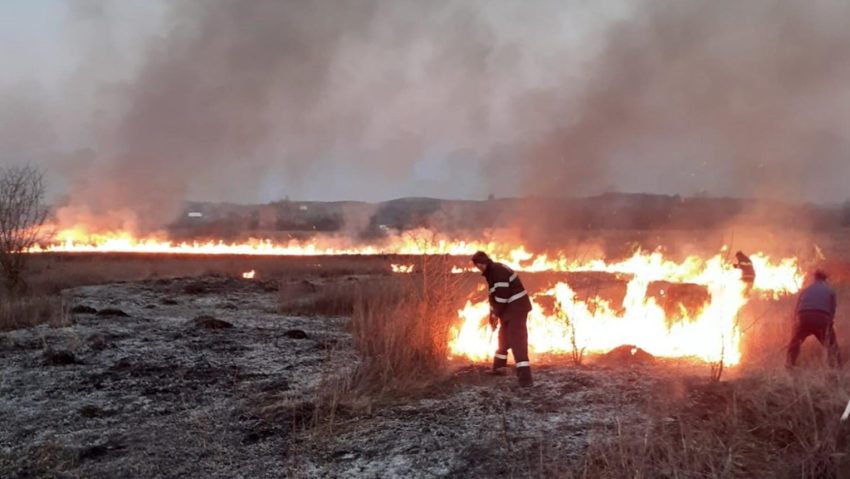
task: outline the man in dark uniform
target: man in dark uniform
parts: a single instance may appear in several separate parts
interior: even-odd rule
[[[827,348],[829,362],[832,367],[838,367],[840,363],[840,355],[833,324],[837,306],[836,293],[827,283],[827,275],[819,270],[814,273],[814,282],[800,293],[796,308],[796,321],[792,338],[788,347],[787,364],[788,368],[795,367],[802,343],[809,335],[813,335]]]
[[[512,351],[516,365],[519,384],[524,387],[533,385],[528,353],[527,314],[533,309],[527,293],[517,274],[507,266],[493,261],[486,253],[479,251],[472,257],[472,261],[486,279],[488,285],[491,310],[490,323],[494,330],[499,322],[498,348],[494,356],[493,369],[494,374],[505,374],[508,350]]]
[[[734,267],[741,270],[741,279],[746,285],[745,293],[749,294],[754,285],[756,274],[751,259],[739,250],[736,254],[737,263]]]

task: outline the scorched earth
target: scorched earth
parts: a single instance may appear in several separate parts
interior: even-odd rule
[[[519,390],[514,377],[494,378],[484,375],[485,364],[456,363],[451,375],[422,394],[383,400],[382,404],[340,407],[333,422],[315,425],[317,391],[332,378],[348,375],[358,362],[342,317],[280,315],[277,311],[278,284],[211,275],[199,279],[156,280],[76,288],[65,292],[68,304],[75,307],[70,323],[61,327],[43,326],[0,334],[0,415],[5,419],[0,434],[0,477],[89,477],[422,477],[487,477],[524,474],[544,456],[560,458],[557,465],[545,465],[565,472],[580,465],[586,445],[596,435],[642,421],[641,405],[663,395],[700,394],[697,385],[705,382],[705,370],[684,363],[653,361],[650,357],[612,354],[588,366],[574,367],[563,361],[538,365],[533,390]]]

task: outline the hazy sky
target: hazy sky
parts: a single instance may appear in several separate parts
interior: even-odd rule
[[[6,0],[0,4],[0,162],[33,161],[47,168],[52,192],[89,211],[132,210],[141,215],[167,210],[184,199],[264,202],[281,198],[382,200],[405,196],[469,198],[531,194],[589,194],[612,191],[787,197],[818,201],[844,201],[850,174],[850,1],[560,1],[286,1],[184,0],[169,2],[150,0]]]

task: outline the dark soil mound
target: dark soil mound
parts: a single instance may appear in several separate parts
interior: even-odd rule
[[[232,324],[226,321],[221,320],[208,315],[204,315],[194,318],[192,322],[198,327],[205,329],[224,329],[231,328],[234,326]]]
[[[604,364],[613,366],[626,365],[632,365],[649,364],[655,362],[655,357],[649,353],[633,345],[624,345],[616,348],[605,354],[600,360]]]
[[[127,313],[119,309],[115,308],[107,308],[97,312],[96,315],[102,317],[130,317]]]
[[[74,314],[96,314],[98,311],[94,308],[84,305],[75,305],[70,311]]]
[[[44,352],[44,361],[45,365],[57,366],[66,365],[77,364],[77,359],[72,352],[61,350],[48,350]]]
[[[207,293],[209,290],[208,286],[204,283],[198,282],[193,282],[195,283],[190,283],[184,286],[183,291],[185,294],[192,295],[198,295]]]
[[[308,339],[309,337],[305,331],[298,329],[291,329],[284,332],[284,336],[293,339]]]

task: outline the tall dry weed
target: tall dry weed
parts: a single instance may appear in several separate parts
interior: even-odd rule
[[[443,257],[424,257],[418,264],[417,274],[398,275],[393,287],[378,291],[362,289],[355,304],[351,322],[352,338],[361,360],[356,376],[355,387],[362,392],[402,391],[421,385],[445,372],[448,356],[449,330],[458,320],[457,312],[469,294],[469,277],[450,273],[453,261]]]
[[[67,306],[61,297],[55,296],[23,296],[21,297],[6,297],[0,298],[0,331],[28,327],[46,323],[56,327],[68,323],[69,314]]]
[[[655,409],[648,411],[649,420],[641,425],[601,431],[591,443],[586,455],[582,473],[583,477],[629,477],[642,478],[665,477],[691,478],[765,477],[839,478],[848,476],[850,469],[850,428],[839,419],[850,392],[850,378],[845,374],[822,370],[808,370],[791,375],[766,373],[726,383],[710,384],[692,390],[686,399],[675,402],[658,401]]]

